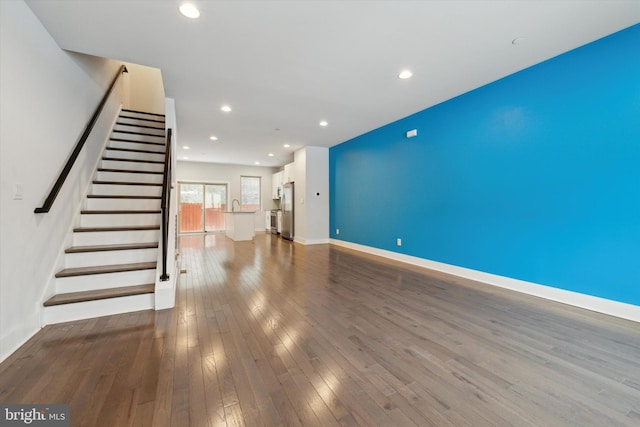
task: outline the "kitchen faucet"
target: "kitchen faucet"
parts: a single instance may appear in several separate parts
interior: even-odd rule
[[[240,210],[241,207],[241,204],[239,200],[237,199],[233,199],[232,202],[232,212],[235,212],[235,202],[237,202]]]

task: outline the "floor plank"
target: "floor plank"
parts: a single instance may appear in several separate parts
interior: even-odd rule
[[[619,319],[328,245],[302,246],[262,233],[252,242],[233,242],[219,234],[180,236],[180,269],[175,308],[156,312],[146,311],[47,326],[0,365],[0,401],[14,403],[70,403],[71,425],[166,426],[508,426],[636,426],[640,415],[640,324]]]

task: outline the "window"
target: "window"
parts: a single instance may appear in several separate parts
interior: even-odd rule
[[[241,204],[241,210],[246,211],[255,211],[260,210],[261,190],[261,177],[241,176],[241,190],[240,194]]]

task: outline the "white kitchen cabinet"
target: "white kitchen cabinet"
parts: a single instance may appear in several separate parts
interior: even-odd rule
[[[283,173],[281,170],[280,172],[274,173],[272,176],[272,199],[280,199],[281,190],[283,181]]]
[[[284,170],[283,183],[286,183],[295,182],[295,172],[294,163],[291,163],[284,166]]]
[[[253,240],[255,236],[255,212],[243,211],[234,211],[230,212],[225,212],[225,222],[226,228],[225,232],[226,236],[235,241],[244,241]]]

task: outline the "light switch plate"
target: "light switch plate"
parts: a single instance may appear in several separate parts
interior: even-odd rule
[[[22,200],[23,198],[23,189],[22,184],[14,184],[13,191],[13,199],[16,200]]]

